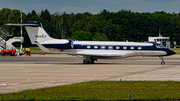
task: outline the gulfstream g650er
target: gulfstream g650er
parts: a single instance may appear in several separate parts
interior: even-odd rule
[[[81,41],[66,39],[57,39],[51,38],[48,34],[44,29],[41,23],[36,21],[32,21],[30,22],[24,22],[16,24],[7,24],[5,25],[20,26],[25,26],[32,44],[37,44],[41,49],[41,50],[45,52],[62,53],[70,55],[76,55],[76,56],[84,58],[83,61],[84,64],[89,63],[93,63],[99,59],[119,59],[128,57],[139,56],[158,56],[162,60],[161,64],[165,64],[163,57],[163,56],[167,56],[171,55],[176,54],[175,52],[169,49],[164,47],[160,44],[156,43],[152,43],[134,42],[120,42],[100,41]]]

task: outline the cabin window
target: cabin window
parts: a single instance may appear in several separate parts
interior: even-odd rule
[[[138,50],[141,50],[142,48],[143,47],[138,47]]]
[[[105,46],[101,46],[101,49],[105,49],[107,47]]]
[[[95,49],[99,48],[97,47],[99,46],[94,46]]]
[[[133,48],[135,47],[130,47],[131,50],[135,49]]]
[[[92,46],[87,46],[87,49],[90,49],[91,47]]]
[[[156,39],[153,40],[156,42]]]
[[[120,47],[118,46],[116,46],[116,49],[120,49]]]
[[[154,45],[158,48],[166,48],[162,45]]]
[[[108,46],[108,49],[113,49],[113,46]]]
[[[128,47],[123,47],[124,50],[128,49],[126,48]]]

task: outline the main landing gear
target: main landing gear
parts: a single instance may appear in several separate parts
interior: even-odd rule
[[[83,64],[94,64],[94,61],[97,61],[97,59],[90,57],[92,58],[87,57],[87,58],[83,60]]]
[[[162,60],[161,65],[165,65],[165,64],[164,60],[162,56],[160,56],[158,57]]]

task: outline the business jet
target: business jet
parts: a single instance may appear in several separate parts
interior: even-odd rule
[[[164,47],[163,45],[157,43],[153,43],[133,42],[124,42],[96,41],[79,41],[71,39],[57,39],[51,38],[48,34],[44,29],[41,23],[36,21],[32,21],[28,22],[24,22],[16,24],[7,24],[5,25],[18,26],[25,26],[26,29],[29,37],[31,41],[32,45],[38,45],[41,50],[45,52],[60,53],[81,57],[83,58],[83,63],[86,64],[92,64],[99,59],[120,59],[129,57],[140,56],[158,56],[162,60],[161,64],[164,65],[165,63],[163,56],[167,56],[171,55],[176,54],[175,52],[169,49]]]

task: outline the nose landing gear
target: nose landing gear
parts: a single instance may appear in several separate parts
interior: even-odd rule
[[[162,60],[161,65],[165,65],[165,62],[162,56],[160,56],[158,57]]]

